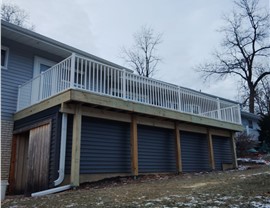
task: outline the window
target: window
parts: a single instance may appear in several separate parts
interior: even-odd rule
[[[253,129],[253,124],[252,120],[248,120],[248,127],[251,129]]]
[[[1,68],[7,69],[8,63],[9,49],[7,47],[1,46]]]

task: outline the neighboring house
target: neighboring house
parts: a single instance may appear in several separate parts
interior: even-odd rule
[[[234,138],[235,132],[242,131],[240,108],[237,103],[157,80],[136,75],[127,69],[36,33],[2,21],[1,26],[2,34],[2,116],[1,120],[2,124],[2,179],[9,179],[10,191],[14,193],[31,193],[67,184],[77,186],[82,182],[98,180],[107,177],[125,175],[134,175],[152,173],[221,170],[224,163],[237,167]]]
[[[259,134],[258,129],[259,129],[258,122],[260,118],[260,116],[256,115],[255,114],[243,111],[241,111],[241,114],[242,124],[244,128],[244,131],[246,134],[251,136],[253,140],[258,141]]]

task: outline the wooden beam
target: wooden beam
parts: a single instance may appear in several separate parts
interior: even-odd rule
[[[230,137],[231,135],[229,130],[216,129],[212,128],[211,129],[211,134],[213,135],[225,137]]]
[[[134,113],[144,114],[159,117],[164,118],[196,124],[200,125],[211,126],[218,128],[227,129],[235,131],[242,131],[243,127],[239,124],[235,124],[217,120],[196,115],[192,115],[187,113],[179,112],[172,110],[143,104],[135,102],[123,100],[122,99],[106,96],[96,94],[78,90],[71,89],[71,100],[86,103],[92,104],[100,106],[112,108],[119,109],[127,111]]]
[[[215,165],[214,152],[213,148],[212,135],[211,131],[208,129],[207,132],[208,145],[209,155],[209,160],[210,166],[212,170],[215,170]]]
[[[14,115],[14,119],[15,121],[37,113],[47,109],[61,104],[62,103],[70,100],[70,95],[71,97],[70,91],[72,90],[68,90],[63,92],[38,103],[31,106],[27,108],[17,112]]]
[[[158,118],[149,118],[142,116],[138,116],[137,119],[137,123],[142,125],[153,126],[163,128],[169,129],[173,129],[175,128],[174,126],[174,122],[172,121],[163,120],[157,117]]]
[[[231,132],[231,144],[232,154],[233,168],[238,168],[237,157],[236,149],[235,140],[235,136],[234,132]]]
[[[207,128],[204,126],[194,125],[186,123],[181,123],[179,127],[179,130],[184,131],[186,131],[196,133],[207,134]]]
[[[176,165],[178,173],[181,173],[182,171],[182,164],[181,149],[181,142],[179,126],[178,122],[175,122],[175,137],[176,153]]]
[[[132,115],[131,126],[130,131],[131,135],[131,167],[132,175],[137,176],[138,176],[138,140],[137,123],[137,119],[136,115]]]
[[[208,126],[235,131],[242,131],[243,129],[242,125],[238,124],[234,124],[226,122],[190,114],[176,111],[143,104],[112,97],[102,95],[98,95],[93,93],[74,89],[70,89],[65,91],[43,101],[18,112],[14,116],[14,120],[18,120],[23,118],[34,114],[47,109],[54,106],[60,105],[63,103],[73,102],[78,102],[100,106],[128,111],[131,113],[136,113],[148,115],[163,118],[185,122],[193,124]],[[73,113],[73,109],[69,108],[64,109]],[[61,111],[63,108],[62,104]]]
[[[81,138],[81,126],[82,120],[81,105],[77,103],[73,120],[73,125],[72,144],[72,148],[71,167],[71,185],[74,187],[76,187],[80,185],[79,179],[80,169],[80,158]]]

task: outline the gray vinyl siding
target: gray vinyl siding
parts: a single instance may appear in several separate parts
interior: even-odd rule
[[[12,117],[16,110],[17,102],[18,86],[22,84],[31,79],[33,74],[34,56],[39,56],[56,62],[60,62],[63,58],[57,57],[44,51],[39,50],[7,39],[2,37],[2,45],[9,48],[8,66],[7,69],[1,69],[1,88],[2,104],[1,108],[2,120],[12,120]]]
[[[209,164],[209,159],[208,146],[207,139],[206,135],[197,133],[185,132],[181,131],[180,133],[182,161],[182,166],[183,172],[190,172],[207,171],[210,169]]]
[[[80,169],[80,174],[110,173],[129,173],[131,169],[130,162],[130,124],[122,122],[86,117],[82,117],[81,144]],[[67,155],[70,162],[71,156],[70,158],[71,147],[70,136],[72,136],[71,131],[68,134],[69,139],[68,146],[68,153]],[[70,170],[70,163],[68,161],[66,168]]]
[[[231,147],[230,138],[218,136],[213,136],[213,148],[214,152],[215,166],[216,170],[222,170],[222,163],[232,163],[232,151]]]
[[[175,143],[174,136],[172,130],[162,128],[138,125],[138,155],[139,173],[168,172],[176,172],[176,162]]]
[[[50,108],[46,110],[17,121],[15,121],[14,126],[14,130],[16,130],[28,127],[37,123],[47,120],[51,119],[51,132],[50,151],[49,174],[49,186],[53,188],[53,181],[58,177],[59,163],[60,142],[61,134],[61,115],[59,112],[59,106],[55,106],[57,107]]]
[[[73,124],[73,115],[68,114],[70,115],[68,115],[67,126],[67,134],[66,149],[66,153],[65,168],[65,172],[66,174],[70,174],[71,164],[72,145],[72,140]]]

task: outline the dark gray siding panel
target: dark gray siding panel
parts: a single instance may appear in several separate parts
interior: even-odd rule
[[[181,131],[180,133],[182,160],[182,164],[183,172],[190,172],[207,171],[211,168],[209,166],[208,145],[206,135],[203,134],[186,132]]]
[[[73,126],[73,115],[68,115],[67,130],[67,136],[66,149],[66,153],[65,168],[65,172],[66,174],[70,174],[71,162],[72,145],[72,134],[73,128],[72,130]]]
[[[61,132],[61,115],[59,112],[59,106],[58,106],[46,110],[23,119],[14,122],[14,130],[15,130],[27,127],[34,124],[44,121],[48,119],[51,119],[51,125],[52,123],[51,130],[50,154],[49,175],[49,186],[52,187],[53,183],[54,180],[58,177],[59,161],[60,142]]]
[[[230,138],[218,136],[213,136],[213,147],[214,151],[215,167],[218,170],[222,170],[222,163],[232,163],[232,151],[230,142]]]
[[[80,173],[119,173],[130,172],[130,133],[129,129],[130,125],[128,123],[112,121],[101,119],[96,119],[87,117],[83,117],[82,121],[81,154]]]
[[[131,171],[130,162],[130,127],[129,123],[120,122],[86,117],[83,117],[82,121],[81,144],[80,171],[81,174],[99,173],[127,173]],[[68,146],[71,150],[71,143],[69,138]],[[68,153],[66,157],[70,159],[70,153]],[[72,137],[72,133],[68,132],[69,137]],[[68,161],[67,165],[69,170],[70,164]]]
[[[139,173],[162,172],[176,172],[176,163],[175,156],[176,158],[175,149],[175,143],[174,136],[172,130],[154,127],[138,125],[138,153]]]
[[[32,78],[33,72],[34,56],[38,56],[46,58],[56,62],[59,62],[63,59],[55,56],[44,51],[39,50],[4,38],[2,38],[2,45],[9,48],[8,67],[7,69],[1,69],[1,88],[2,104],[1,109],[2,115],[2,120],[12,120],[12,114],[16,112],[17,100],[18,86],[24,83]]]

